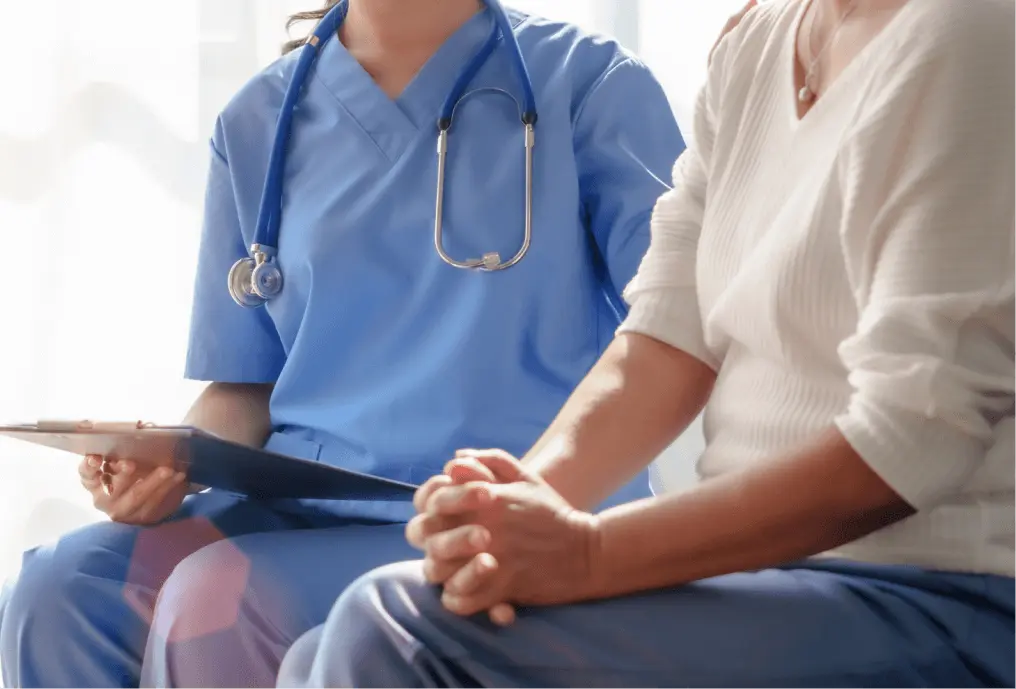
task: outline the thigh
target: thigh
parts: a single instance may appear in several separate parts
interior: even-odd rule
[[[246,535],[229,541],[238,553],[242,553],[246,568],[244,595],[258,614],[293,641],[305,631],[324,622],[334,602],[350,583],[375,568],[419,555],[405,540],[403,524],[362,525],[354,524],[341,527]],[[223,543],[213,557],[234,558]]]
[[[291,520],[240,498],[213,492],[189,497],[172,519],[153,527],[139,527],[109,522],[96,523],[67,534],[55,542],[26,552],[20,574],[7,586],[0,612],[0,645],[6,678],[19,677],[27,684],[84,686],[135,683],[157,596],[176,566],[197,550],[238,533],[259,529],[284,528]]]
[[[180,564],[162,590],[146,650],[142,678],[143,686],[274,686],[278,667],[290,645],[306,631],[324,621],[335,600],[350,583],[368,570],[413,555],[403,535],[404,525],[349,525],[343,527],[256,534],[225,540],[200,550]]]
[[[441,606],[438,590],[424,583],[418,563],[411,563],[370,574],[345,595],[318,636],[314,667],[327,681],[330,649],[340,647],[332,679],[357,677],[354,658],[365,656],[364,643],[397,646],[385,657],[411,659],[413,678],[440,677],[450,684],[472,686],[824,686],[983,686],[986,677],[972,670],[958,643],[975,622],[979,605],[973,604],[978,587],[974,579],[944,586],[951,594],[912,581],[933,576],[906,569],[901,581],[879,574],[880,568],[787,568],[729,575],[653,593],[579,605],[523,610],[514,626],[499,630],[480,617],[465,619],[447,613]],[[370,631],[351,649],[344,638],[351,624]]]
[[[173,518],[158,525],[142,527],[106,521],[85,526],[62,537],[55,542],[32,549],[24,555],[21,571],[9,585],[9,602],[5,605],[3,621],[12,616],[35,621],[44,614],[82,616],[89,619],[117,617],[124,626],[147,625],[159,590],[179,562],[205,546],[244,531],[281,527],[284,520],[256,505],[230,495],[206,493],[189,497]],[[2,630],[5,635],[10,631],[5,623]]]

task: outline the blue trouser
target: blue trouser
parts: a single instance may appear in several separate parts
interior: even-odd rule
[[[286,511],[215,491],[190,497],[172,521],[143,529],[109,522],[92,525],[67,535],[54,545],[27,552],[19,578],[6,591],[5,602],[0,603],[0,648],[5,686],[64,687],[165,686],[273,686],[283,654],[303,632],[323,622],[335,599],[349,583],[369,569],[415,555],[403,538],[404,524],[354,519],[311,509]]]
[[[381,565],[416,556],[405,541],[403,520],[413,513],[411,504],[288,501],[266,504],[214,491],[188,498],[177,515],[159,526],[144,528],[104,522],[75,531],[53,545],[28,552],[18,579],[0,595],[0,655],[5,686],[88,687],[139,686],[274,686],[278,667],[288,647],[304,632],[323,622],[337,597],[357,577]],[[605,503],[609,506],[649,495],[645,472]]]
[[[280,686],[411,687],[542,687],[565,686],[644,687],[927,687],[1014,686],[1014,581],[1009,578],[941,573],[900,566],[880,566],[840,561],[811,561],[798,566],[723,576],[672,589],[580,605],[523,610],[514,626],[500,630],[481,617],[459,618],[441,608],[438,589],[424,583],[419,563],[399,563],[370,573],[347,588],[325,623],[300,639],[287,654],[279,678]]]

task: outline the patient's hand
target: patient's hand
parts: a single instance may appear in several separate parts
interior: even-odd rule
[[[424,514],[430,497],[439,489],[446,486],[474,481],[498,482],[493,473],[475,458],[498,451],[486,450],[460,450],[456,452],[456,457],[445,466],[444,473],[431,478],[419,487],[414,495],[414,507],[419,514]]]
[[[464,485],[471,482],[499,483],[499,479],[479,458],[493,455],[510,456],[499,450],[458,450],[456,458],[448,463],[443,474],[431,478],[420,487],[414,496],[414,505],[419,515],[407,524],[406,536],[411,545],[427,552],[427,540],[435,534],[463,526],[469,521],[465,518],[443,519],[428,512],[428,505],[432,496],[442,488],[453,485]],[[467,557],[456,560],[438,560],[428,553],[424,561],[424,568],[430,583],[442,584],[469,564],[473,558]],[[512,605],[502,603],[491,608],[488,614],[493,622],[503,626],[512,623],[516,617]]]
[[[576,510],[540,476],[503,451],[492,451],[475,459],[484,466],[481,470],[467,461],[455,461],[447,473],[472,478],[489,471],[495,480],[444,481],[425,499],[424,512],[414,518],[407,530],[411,542],[425,549],[424,574],[429,581],[443,586],[442,603],[448,610],[460,615],[472,615],[486,610],[495,624],[506,625],[514,621],[515,611],[507,602],[531,605],[553,605],[587,599],[596,592],[596,555],[600,524],[593,515]]]

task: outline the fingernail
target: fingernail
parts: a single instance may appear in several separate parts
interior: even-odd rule
[[[120,470],[125,474],[132,474],[135,468],[133,463],[127,462],[120,462],[119,465]]]
[[[174,475],[173,479],[175,483],[182,483],[186,478],[186,474],[182,472],[178,472]]]
[[[457,613],[461,608],[461,601],[459,597],[451,594],[446,593],[442,595],[442,603],[445,608],[454,613]]]
[[[89,457],[87,462],[89,467],[94,468],[98,468],[101,463],[99,459],[93,456]]]
[[[495,563],[491,555],[485,553],[480,555],[478,559],[477,564],[481,572],[491,571],[491,570],[495,569]]]
[[[159,478],[164,480],[169,479],[172,475],[172,470],[167,468],[162,468],[158,470]]]

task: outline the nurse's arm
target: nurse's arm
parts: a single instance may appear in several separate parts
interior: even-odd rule
[[[210,383],[198,396],[184,420],[184,425],[193,427],[229,441],[252,447],[262,447],[271,430],[271,419],[268,412],[268,403],[274,385],[255,383]],[[190,490],[197,493],[206,487],[192,484]]]
[[[263,446],[270,432],[269,402],[274,384],[245,384],[212,382],[206,387],[191,407],[184,419],[184,425],[197,428],[229,441],[256,448]],[[197,484],[190,484],[190,492],[202,492],[207,487]]]
[[[201,429],[226,440],[253,447],[262,448],[270,432],[269,400],[274,386],[270,384],[242,384],[213,382],[207,386],[192,406],[185,418],[184,424]]]

